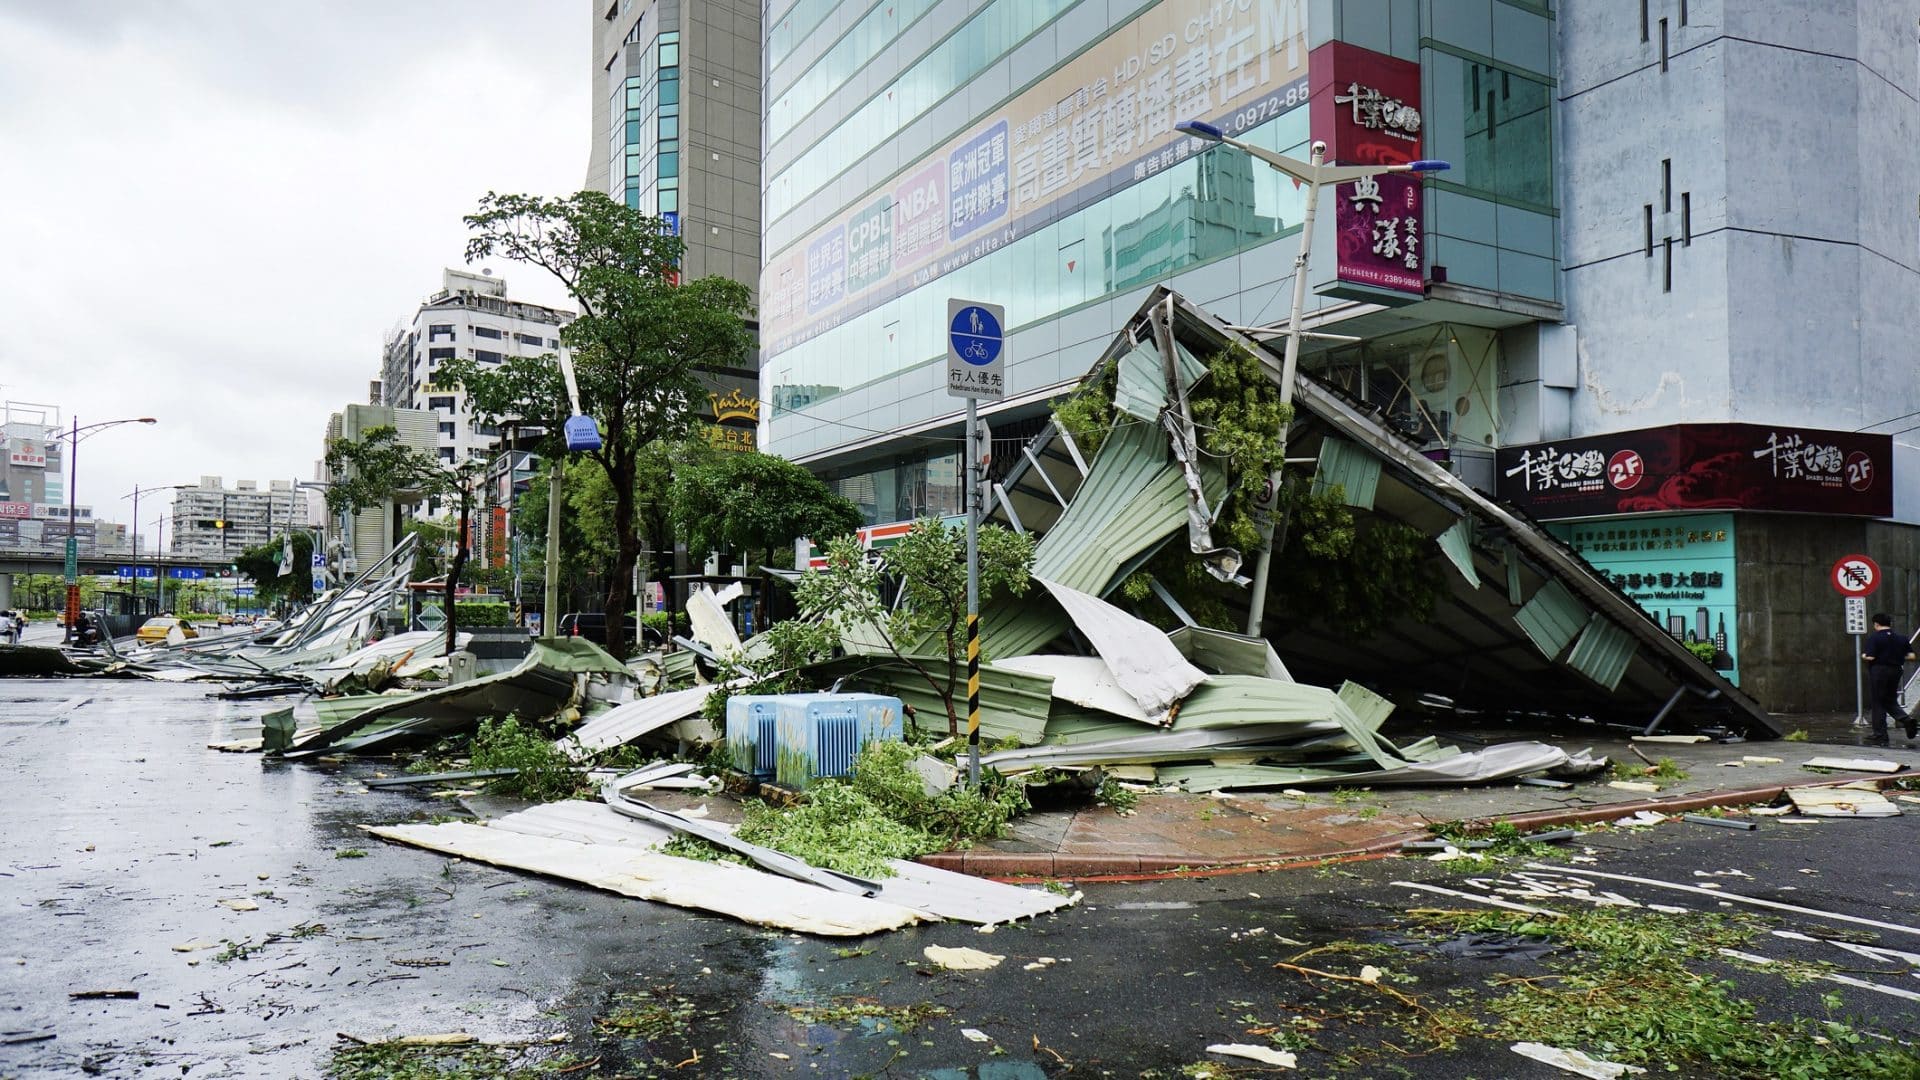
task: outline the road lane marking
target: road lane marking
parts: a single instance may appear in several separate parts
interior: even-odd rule
[[[1920,1002],[1920,993],[1874,983],[1842,975],[1822,972],[1815,974],[1815,978],[1857,988],[1869,990],[1907,1000]],[[1720,948],[1718,954],[1760,966],[1769,966],[1778,962],[1772,959],[1728,948]]]
[[[1528,868],[1546,871],[1552,871],[1632,883],[1701,895],[1719,900],[1790,912],[1808,916],[1846,922],[1920,937],[1920,928],[1773,901],[1720,890],[1709,890],[1685,884],[1577,868],[1552,866],[1547,864],[1529,863]]]
[[[1460,891],[1425,883],[1406,881],[1394,881],[1394,885],[1481,903],[1509,910],[1558,918],[1565,917],[1565,913],[1543,908],[1511,902],[1494,897]]]

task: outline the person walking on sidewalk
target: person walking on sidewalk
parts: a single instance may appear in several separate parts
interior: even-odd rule
[[[1887,719],[1890,715],[1901,722],[1906,738],[1912,741],[1916,736],[1916,721],[1899,704],[1900,675],[1903,663],[1913,657],[1906,639],[1893,631],[1891,617],[1881,612],[1872,616],[1874,631],[1868,638],[1862,658],[1868,662],[1867,679],[1872,706],[1870,717],[1873,746],[1890,746]]]

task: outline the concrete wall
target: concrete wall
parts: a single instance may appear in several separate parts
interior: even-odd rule
[[[1833,562],[1847,553],[1865,553],[1877,561],[1885,573],[1884,585],[1868,599],[1868,611],[1887,611],[1901,631],[1910,633],[1920,618],[1920,527],[1866,520],[1789,515],[1742,514],[1735,527],[1741,687],[1773,713],[1846,712],[1854,709],[1854,640],[1843,632],[1843,600],[1826,579]]]
[[[1920,240],[1915,43],[1920,1],[1689,0],[1683,27],[1679,0],[1647,0],[1650,33],[1641,41],[1638,5],[1615,0],[1566,0],[1556,10],[1561,59],[1559,150],[1567,316],[1577,327],[1581,377],[1571,416],[1572,436],[1682,422],[1723,420],[1891,431],[1890,418],[1920,410],[1920,387],[1910,356],[1911,313],[1920,309]],[[1911,505],[1920,477],[1896,471],[1901,506]],[[1653,254],[1647,255],[1644,207],[1653,206]],[[1671,284],[1667,280],[1667,240],[1672,239]],[[1660,20],[1667,23],[1664,68]]]

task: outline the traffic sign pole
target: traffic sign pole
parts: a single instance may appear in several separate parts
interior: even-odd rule
[[[1005,397],[1004,307],[950,297],[947,314],[949,334],[948,367],[948,394],[966,398],[965,452],[967,457],[967,507],[966,542],[967,576],[968,782],[973,789],[979,785],[979,593],[978,530],[985,503],[981,495],[985,457],[980,445],[981,437],[977,401],[982,397],[997,401]]]

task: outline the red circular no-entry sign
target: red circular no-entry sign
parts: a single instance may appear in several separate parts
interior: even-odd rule
[[[1875,591],[1880,586],[1881,572],[1875,560],[1862,554],[1849,554],[1836,561],[1830,572],[1829,581],[1842,595],[1863,597]]]

